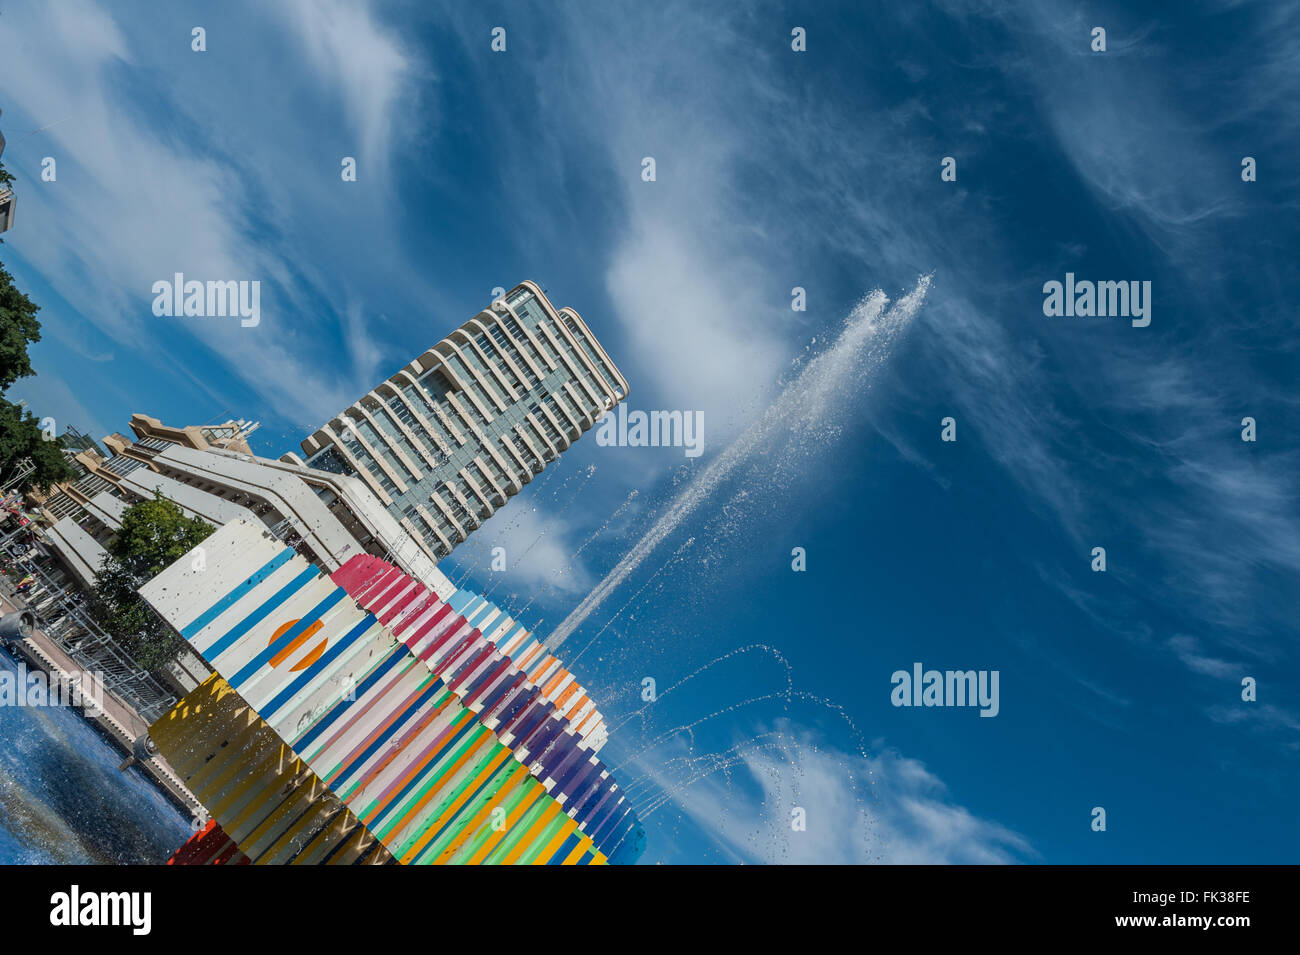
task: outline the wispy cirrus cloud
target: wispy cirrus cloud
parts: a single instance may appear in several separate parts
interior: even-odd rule
[[[208,23],[207,52],[190,50],[191,16],[173,9],[148,30],[138,30],[131,11],[75,0],[54,7],[21,3],[7,7],[1,30],[27,37],[26,43],[8,42],[3,66],[7,124],[53,125],[34,137],[11,137],[6,163],[22,177],[23,229],[8,238],[20,272],[41,274],[65,301],[46,306],[47,337],[101,352],[130,345],[136,360],[157,356],[158,375],[183,382],[185,392],[228,407],[251,391],[290,420],[315,425],[324,409],[345,405],[366,388],[377,358],[357,348],[356,323],[346,317],[356,298],[336,273],[345,260],[364,266],[371,253],[388,273],[401,258],[385,216],[381,172],[410,122],[403,117],[420,67],[367,5],[301,4],[264,10],[233,6]],[[153,317],[151,285],[178,272],[197,279],[246,279],[262,281],[262,324],[253,330],[209,320]],[[380,200],[352,223],[353,235],[370,235],[362,251],[298,241],[304,230],[334,236],[322,223],[340,220],[339,158],[358,154]],[[343,339],[359,354],[356,380],[318,374],[329,347]],[[314,74],[316,94],[280,110],[284,75]],[[314,132],[331,109],[341,116],[338,154],[324,153]],[[39,161],[46,154],[58,162],[58,181],[41,183]],[[214,93],[213,68],[222,76],[223,96]],[[211,358],[221,362],[223,375],[210,369]],[[170,70],[166,87],[157,79]]]
[[[697,773],[689,786],[663,776],[658,782],[672,794],[670,803],[655,812],[679,811],[712,832],[733,860],[772,864],[1002,864],[1034,860],[1038,854],[1024,836],[953,801],[943,781],[922,763],[876,743],[878,755],[868,758],[836,749],[805,728],[784,721],[757,735],[759,741],[778,738],[777,744],[742,744],[719,760],[726,763],[726,772]],[[794,827],[796,810],[800,810],[806,829]],[[692,766],[707,765],[708,759],[696,754]]]
[[[1194,637],[1179,633],[1166,641],[1169,647],[1188,668],[1198,673],[1220,679],[1227,679],[1240,674],[1243,668],[1239,665],[1203,653],[1200,642]]]

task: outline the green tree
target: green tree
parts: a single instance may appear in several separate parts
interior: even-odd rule
[[[8,485],[10,480],[17,475],[24,459],[30,459],[35,469],[14,487],[22,493],[34,488],[46,493],[55,483],[72,480],[76,475],[64,455],[62,439],[47,440],[39,425],[38,419],[25,409],[0,397],[0,485]]]
[[[35,375],[28,353],[28,345],[41,341],[40,324],[36,317],[39,307],[14,285],[11,274],[0,263],[0,394],[4,393],[17,379]]]
[[[0,484],[6,483],[18,473],[22,460],[29,458],[36,469],[16,486],[21,492],[35,488],[45,491],[55,483],[72,479],[75,475],[63,454],[63,443],[59,440],[47,440],[40,428],[38,419],[19,406],[0,397]],[[0,396],[18,379],[35,375],[28,352],[29,345],[40,341],[40,324],[36,317],[39,307],[15,286],[9,272],[0,264]]]
[[[194,549],[214,531],[213,526],[198,518],[187,517],[177,504],[159,494],[152,500],[141,501],[123,512],[122,525],[110,547],[92,598],[92,611],[99,622],[143,668],[155,670],[174,658],[186,642],[136,593],[137,589]]]

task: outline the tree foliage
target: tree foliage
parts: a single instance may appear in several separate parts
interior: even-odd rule
[[[36,469],[15,487],[23,493],[33,488],[46,492],[55,483],[71,480],[75,475],[63,452],[64,447],[61,439],[47,440],[39,425],[38,419],[25,409],[0,397],[0,482],[6,483],[14,475],[22,458],[30,458]]]
[[[39,307],[15,286],[9,272],[0,263],[0,395],[20,378],[35,375],[28,352],[29,345],[41,341],[40,324],[36,317]]]
[[[63,443],[58,440],[48,440],[41,430],[38,419],[17,405],[0,398],[0,481],[6,481],[15,474],[19,461],[29,457],[35,466],[35,471],[17,486],[20,491],[37,488],[43,491],[58,482],[73,479],[74,473],[63,454]],[[29,345],[40,341],[40,324],[36,317],[39,307],[15,286],[9,272],[0,264],[0,395],[20,378],[35,375],[28,352]]]
[[[142,501],[128,508],[123,514],[122,525],[110,547],[93,595],[93,611],[98,621],[142,667],[153,670],[173,659],[185,643],[152,609],[137,593],[138,588],[194,549],[214,531],[213,526],[199,518],[190,518],[172,501],[158,495],[152,500]]]

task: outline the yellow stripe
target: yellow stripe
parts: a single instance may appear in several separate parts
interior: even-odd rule
[[[532,807],[543,794],[541,787],[527,787],[523,798],[515,809],[507,818],[506,823],[499,832],[495,832],[491,838],[468,860],[468,864],[476,865],[482,863],[508,835],[510,831],[518,822]]]
[[[566,816],[567,823],[562,826],[557,834],[533,862],[534,865],[546,865],[559,849],[561,845],[577,827],[576,823],[570,818]]]
[[[584,836],[577,845],[564,860],[562,865],[576,865],[581,857],[587,853],[591,844],[590,840]]]
[[[527,769],[521,764],[516,763],[516,769],[511,772],[498,792],[492,796],[461,831],[438,856],[434,864],[442,864],[457,852],[462,845],[474,835],[490,815],[493,807],[501,801],[513,789],[513,785],[521,773],[527,775]]]
[[[505,759],[510,757],[510,752],[502,746],[495,756],[490,760],[485,769],[474,776],[473,781],[438,818],[433,825],[429,826],[413,847],[401,858],[404,864],[414,858],[444,827],[447,821],[455,816],[463,805],[470,799],[474,791],[483,779],[495,771]],[[483,737],[483,741],[495,738],[490,732]]]
[[[554,817],[560,810],[559,804],[550,798],[550,803],[535,822],[526,832],[521,840],[501,862],[505,865],[513,865],[519,858],[531,845],[534,838]]]

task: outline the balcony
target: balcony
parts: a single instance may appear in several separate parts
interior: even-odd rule
[[[12,190],[0,185],[0,233],[3,233],[12,227],[14,219],[16,203],[16,198]]]

